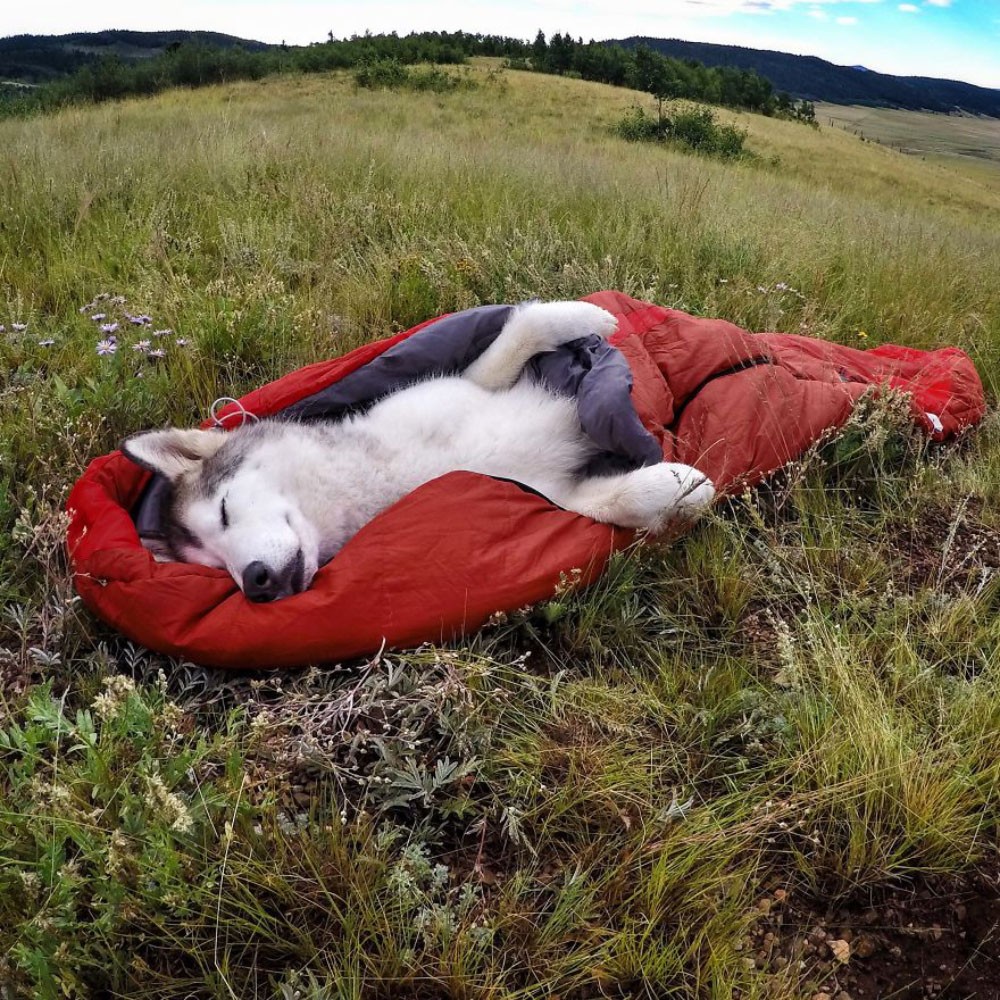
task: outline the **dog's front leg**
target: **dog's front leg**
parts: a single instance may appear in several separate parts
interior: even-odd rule
[[[527,363],[537,354],[553,350],[570,341],[593,335],[608,337],[617,327],[617,319],[604,309],[586,302],[568,301],[548,303],[529,303],[516,309],[490,347],[462,374],[481,387],[493,391],[509,388],[517,381]]]
[[[560,505],[601,522],[658,533],[672,522],[692,521],[709,507],[715,495],[713,484],[703,473],[693,467],[676,463],[661,463],[614,476],[596,477],[584,480],[571,487],[564,496],[552,496]]]

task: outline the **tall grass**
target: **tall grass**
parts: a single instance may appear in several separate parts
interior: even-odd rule
[[[617,141],[608,130],[634,96],[577,81],[480,70],[481,87],[444,95],[358,91],[339,76],[248,83],[0,124],[0,470],[0,673],[0,979],[10,995],[249,996],[706,996],[797,997],[823,980],[813,967],[779,973],[746,959],[761,896],[779,886],[803,899],[853,899],[911,880],[960,873],[995,858],[1000,708],[1000,437],[996,420],[950,449],[929,449],[889,399],[860,413],[846,434],[760,491],[730,503],[675,547],[626,552],[599,583],[505,618],[457,647],[388,654],[370,664],[284,675],[226,676],[131,648],[74,603],[60,548],[64,493],[88,460],[139,427],[200,419],[211,401],[443,311],[494,301],[574,297],[604,286],[751,327],[801,332],[856,344],[960,345],[975,356],[994,399],[1000,380],[999,202],[994,192],[831,132],[741,115],[752,144],[778,163],[728,165]],[[126,327],[125,314],[150,313],[166,356],[131,350],[150,330]],[[117,354],[98,355],[100,311],[121,321]]]

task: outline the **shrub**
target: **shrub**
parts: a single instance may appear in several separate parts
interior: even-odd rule
[[[437,67],[430,67],[410,71],[404,85],[410,89],[418,91],[429,91],[441,93],[462,89],[473,89],[476,85],[470,76],[447,72]]]
[[[615,134],[628,141],[658,141],[667,137],[663,129],[663,122],[658,122],[646,113],[641,107],[632,106],[614,127]]]
[[[732,124],[722,124],[717,121],[714,113],[710,108],[691,105],[679,107],[670,114],[654,118],[638,106],[630,108],[614,127],[614,133],[628,141],[674,141],[691,150],[726,159],[750,158],[752,154],[743,147],[748,133]]]
[[[468,75],[460,75],[447,72],[435,66],[418,69],[409,69],[394,58],[366,61],[355,71],[354,78],[357,86],[372,89],[406,89],[441,93],[464,89],[473,89],[476,85],[474,80]]]
[[[393,89],[402,86],[406,83],[409,76],[408,70],[395,58],[377,59],[364,63],[355,71],[354,78],[357,86],[372,89]]]
[[[675,112],[671,120],[671,136],[692,148],[701,151],[709,152],[714,150],[717,127],[714,114],[708,107],[686,106]]]

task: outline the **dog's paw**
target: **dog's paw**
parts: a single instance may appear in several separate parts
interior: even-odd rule
[[[516,315],[516,321],[522,325],[536,352],[551,351],[568,342],[589,336],[596,335],[606,339],[614,333],[617,327],[617,319],[607,310],[587,302],[575,301],[563,301],[546,303],[531,303],[520,308]]]
[[[633,509],[634,520],[630,526],[643,528],[657,535],[672,526],[681,527],[695,520],[712,504],[715,496],[714,485],[708,477],[693,467],[678,463],[662,463],[639,469],[629,474],[628,498]]]

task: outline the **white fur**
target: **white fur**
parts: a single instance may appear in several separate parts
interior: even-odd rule
[[[465,470],[514,480],[535,489],[558,505],[606,523],[658,532],[672,521],[693,519],[710,504],[715,494],[710,480],[691,466],[665,463],[618,475],[580,479],[578,472],[597,451],[581,430],[574,402],[520,377],[531,356],[591,334],[609,335],[617,325],[614,317],[599,307],[583,302],[531,303],[516,310],[492,346],[460,376],[429,379],[385,398],[361,415],[338,421],[300,424],[272,421],[232,432],[164,431],[138,435],[125,443],[126,454],[172,478],[185,500],[179,515],[200,544],[181,546],[183,559],[227,568],[242,587],[248,566],[262,564],[285,581],[277,597],[299,588],[287,582],[296,558],[303,568],[295,583],[307,587],[318,567],[332,557],[366,523],[415,488],[450,471]],[[197,482],[207,458],[237,446],[246,453],[234,471],[203,496]],[[223,529],[219,508],[224,499],[229,524]]]

